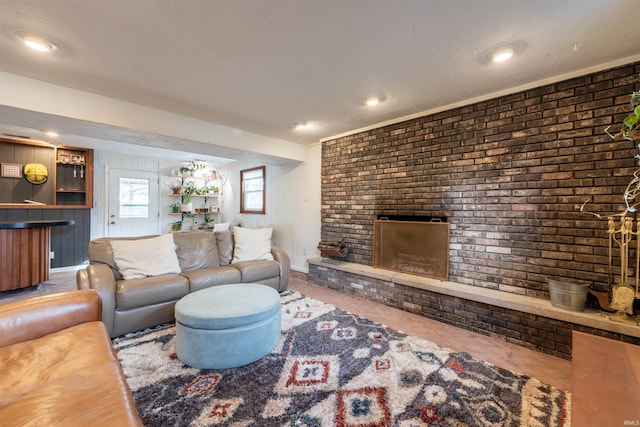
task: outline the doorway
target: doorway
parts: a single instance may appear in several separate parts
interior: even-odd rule
[[[107,237],[131,237],[154,234],[159,234],[159,174],[155,172],[116,168],[108,168],[106,172],[108,181],[107,202],[107,222],[106,233]]]

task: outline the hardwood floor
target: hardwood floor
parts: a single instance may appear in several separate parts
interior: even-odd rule
[[[476,358],[503,368],[531,376],[561,389],[571,391],[571,362],[508,343],[498,338],[490,337],[464,330],[410,313],[366,300],[360,297],[339,292],[307,283],[307,274],[292,272],[290,288],[308,296],[333,305],[342,309],[412,335],[428,340],[440,346],[459,352],[466,352]],[[48,283],[18,291],[0,292],[0,304],[39,295],[75,289],[75,272],[64,272],[60,273],[51,273]]]

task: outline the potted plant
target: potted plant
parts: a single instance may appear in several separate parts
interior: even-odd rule
[[[170,205],[171,209],[171,212],[174,213],[178,213],[180,209],[180,204],[178,203],[174,203]]]
[[[217,169],[216,167],[212,167],[209,173],[209,176],[207,176],[211,179],[218,179],[219,174]]]
[[[181,231],[183,222],[182,220],[176,220],[171,222],[171,230],[174,231]]]
[[[190,212],[193,210],[193,206],[191,202],[191,199],[193,195],[197,194],[198,189],[197,188],[194,181],[189,181],[183,189],[183,200],[180,209],[183,212]]]
[[[209,213],[205,211],[202,218],[202,223],[200,227],[198,228],[206,230],[213,229],[213,225],[214,219]]]
[[[182,185],[181,183],[177,181],[174,181],[169,184],[168,185],[172,193],[172,194],[176,195],[180,194],[181,188],[182,190]]]
[[[217,186],[213,185],[208,185],[210,186],[203,186],[201,190],[202,194],[207,195],[215,195],[219,193],[219,190]]]
[[[198,220],[197,215],[193,213],[189,213],[188,215],[187,213],[187,219],[188,219],[190,223],[189,228],[191,230],[197,230],[198,226]]]

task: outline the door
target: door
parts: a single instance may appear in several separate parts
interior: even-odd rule
[[[159,203],[158,172],[152,172],[115,168],[108,168],[107,173],[108,178],[107,215],[107,237],[132,237],[159,233]]]

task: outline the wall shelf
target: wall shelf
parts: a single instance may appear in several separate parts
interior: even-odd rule
[[[167,216],[180,218],[172,221],[172,223],[180,221],[189,224],[191,220],[195,224],[203,221],[205,217],[212,218],[214,223],[221,221],[221,209],[220,204],[222,200],[222,195],[219,191],[214,193],[192,194],[190,200],[193,206],[193,211],[189,212],[173,212],[170,208]],[[181,188],[179,193],[169,192],[168,194],[169,198],[176,199],[176,204],[183,204],[185,199],[184,188],[190,183],[195,184],[196,192],[206,187],[213,187],[220,188],[222,183],[219,177],[197,176],[176,175],[174,174],[169,176],[175,183],[179,184]],[[212,227],[206,227],[207,230]]]
[[[24,176],[12,178],[1,178],[0,183],[0,207],[15,209],[21,208],[30,209],[66,209],[93,208],[93,150],[62,145],[55,146],[47,143],[41,142],[5,139],[0,138],[0,158],[5,162],[19,165],[23,167],[30,162],[43,165],[47,168],[48,174],[46,181],[36,184],[27,181]],[[33,201],[27,204],[26,200]]]
[[[66,146],[56,146],[55,205],[61,205],[79,207],[93,207],[93,150]]]

